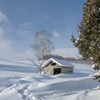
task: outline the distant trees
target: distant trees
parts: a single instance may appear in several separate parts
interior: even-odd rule
[[[36,32],[35,36],[34,34],[34,40],[33,38],[34,41],[31,47],[33,49],[34,55],[35,55],[33,59],[31,59],[31,60],[35,66],[37,66],[41,74],[41,67],[43,63],[44,57],[44,55],[50,54],[53,49],[54,51],[54,46],[51,40],[52,38],[52,34],[51,34],[46,31],[39,31],[41,32]]]
[[[83,4],[83,17],[81,22],[79,26],[78,24],[79,34],[79,39],[75,39],[73,35],[72,34],[72,39],[71,39],[74,44],[78,49],[80,54],[82,55],[84,59],[90,59],[92,60],[94,64],[93,68],[96,70],[100,70],[100,4],[100,0],[86,0],[86,3]],[[100,82],[100,71],[98,73],[94,75],[94,78],[99,80]]]
[[[88,60],[83,60],[82,58],[78,58],[68,57],[64,57],[59,55],[49,54],[50,55],[45,55],[44,58],[44,60],[49,60],[47,59],[54,58],[64,60],[71,62],[79,63],[83,63],[92,64],[91,60],[87,59]]]

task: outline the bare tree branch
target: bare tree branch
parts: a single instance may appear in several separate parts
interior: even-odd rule
[[[33,58],[35,59],[31,59],[33,64],[39,68],[40,70],[40,74],[41,72],[41,66],[43,65],[44,55],[50,54],[53,49],[54,51],[54,46],[51,40],[52,36],[53,35],[49,33],[46,31],[39,31],[41,32],[36,32],[35,36],[34,34],[34,40],[33,38],[34,42],[31,47],[33,50],[35,57]],[[36,59],[37,59],[38,63],[38,65],[36,61],[37,60],[33,60]]]

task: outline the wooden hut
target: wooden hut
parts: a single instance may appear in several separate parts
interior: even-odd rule
[[[65,60],[55,59],[56,58],[51,58],[45,62],[42,66],[42,69],[44,73],[52,75],[63,73],[67,73],[65,74],[69,73],[73,73],[73,69],[74,67],[71,63]]]

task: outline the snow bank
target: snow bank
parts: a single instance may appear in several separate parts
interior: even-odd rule
[[[12,61],[0,60],[0,100],[99,100],[100,98],[100,90],[96,88],[99,84],[99,82],[95,81],[91,78],[93,78],[94,71],[91,66],[84,64],[80,64],[74,63],[75,68],[74,69],[74,73],[72,74],[61,74],[53,76],[54,75],[38,74],[36,71],[36,67],[30,65],[32,64],[28,62],[14,61],[13,63]]]

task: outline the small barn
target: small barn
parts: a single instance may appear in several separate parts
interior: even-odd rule
[[[67,73],[65,74],[69,73],[73,73],[73,70],[74,66],[69,62],[65,60],[55,59],[56,58],[51,58],[45,62],[42,66],[42,68],[43,72],[47,74],[54,75],[62,73]]]

